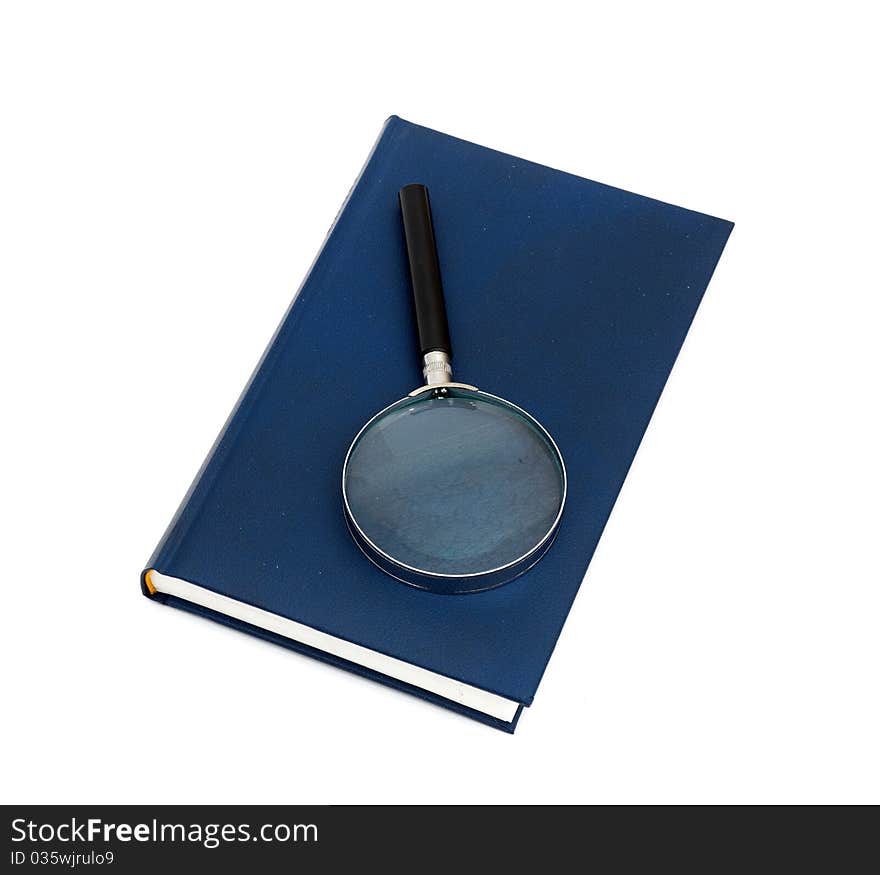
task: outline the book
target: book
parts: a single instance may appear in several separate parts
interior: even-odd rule
[[[532,701],[560,631],[706,287],[733,226],[730,222],[561,172],[390,117],[304,281],[173,519],[141,575],[142,590],[150,599],[206,617],[416,695],[511,733]],[[422,384],[397,191],[415,181],[430,189],[458,379],[516,402],[548,427],[560,448],[569,474],[566,506],[555,542],[539,564],[512,582],[489,591],[452,596],[420,590],[390,578],[366,560],[347,529],[341,498],[341,469],[351,439],[374,413]]]

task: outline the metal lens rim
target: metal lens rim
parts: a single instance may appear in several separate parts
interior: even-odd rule
[[[476,592],[496,587],[513,579],[531,568],[542,557],[555,538],[567,498],[567,475],[562,455],[554,439],[543,425],[525,410],[501,397],[475,388],[458,385],[448,387],[436,386],[427,397],[436,397],[436,392],[443,390],[447,397],[477,397],[513,411],[530,423],[546,441],[554,455],[562,477],[562,496],[557,514],[546,532],[536,544],[516,559],[495,568],[463,574],[453,574],[434,572],[408,565],[385,552],[362,531],[350,507],[346,490],[346,481],[350,458],[362,435],[378,420],[390,412],[420,402],[421,389],[394,402],[372,416],[356,434],[347,451],[342,470],[342,492],[346,521],[353,538],[358,546],[371,561],[384,572],[407,584],[432,591],[453,593]]]

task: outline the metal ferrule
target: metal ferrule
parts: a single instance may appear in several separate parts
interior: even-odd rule
[[[444,351],[435,350],[427,353],[423,356],[423,374],[427,386],[433,386],[451,383],[452,371],[450,360],[450,356]]]

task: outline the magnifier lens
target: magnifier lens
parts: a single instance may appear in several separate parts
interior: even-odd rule
[[[564,501],[565,475],[557,450],[541,427],[511,404],[484,393],[452,388],[399,402],[370,421],[353,445],[345,468],[344,491],[350,519],[368,542],[397,564],[432,575],[482,575],[520,561],[550,538]],[[472,586],[464,585],[457,591],[487,588],[475,580]]]

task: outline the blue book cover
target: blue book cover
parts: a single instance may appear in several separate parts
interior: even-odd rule
[[[558,636],[693,317],[733,226],[729,222],[558,171],[393,118],[388,119],[325,244],[141,577],[142,591],[153,600],[197,613],[407,691],[512,733],[523,707],[531,704]],[[516,402],[548,427],[562,451],[568,473],[568,496],[556,542],[539,564],[521,577],[497,589],[465,595],[442,595],[406,586],[368,563],[347,530],[341,499],[341,468],[352,437],[374,413],[422,384],[397,191],[412,182],[424,183],[430,191],[458,379]]]

